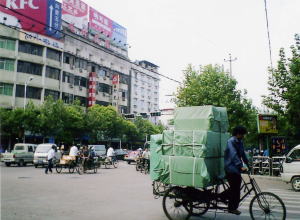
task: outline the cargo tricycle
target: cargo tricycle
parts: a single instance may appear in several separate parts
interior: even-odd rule
[[[169,220],[188,219],[193,216],[200,216],[206,213],[209,209],[214,210],[222,210],[227,213],[228,211],[229,192],[230,194],[229,186],[225,179],[218,179],[218,184],[210,187],[204,188],[173,186],[169,187],[165,192],[163,198],[163,209]],[[246,177],[248,177],[246,181],[242,178],[241,193],[240,203],[253,192],[254,196],[250,202],[249,209],[251,219],[277,219],[282,220],[286,219],[286,208],[282,200],[276,195],[270,192],[262,192],[254,178],[248,172]],[[159,194],[158,182],[152,187],[156,187],[155,192]]]

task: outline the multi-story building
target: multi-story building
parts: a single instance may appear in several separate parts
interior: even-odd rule
[[[141,114],[146,117],[150,115],[151,112],[155,112],[159,111],[159,82],[158,67],[154,64],[144,60],[142,61],[136,61],[132,63],[131,74],[131,105],[130,103],[131,109],[131,113],[137,114]]]
[[[64,26],[64,31],[69,35],[65,35],[63,43],[47,37],[36,34],[29,35],[29,33],[0,24],[0,107],[10,108],[19,107],[23,107],[24,103],[25,82],[27,81],[27,100],[30,99],[35,104],[40,104],[44,101],[45,97],[51,95],[55,99],[61,98],[66,103],[70,103],[75,99],[79,99],[82,105],[87,106],[89,73],[96,72],[96,104],[116,106],[121,113],[129,113],[129,99],[130,75],[131,63],[127,56],[127,53],[119,53],[111,49],[110,50],[84,38],[73,34],[67,30],[67,26]],[[35,38],[39,37],[45,41],[50,39],[57,46],[46,45]],[[112,79],[114,75],[118,75],[118,81],[117,86],[112,84]]]

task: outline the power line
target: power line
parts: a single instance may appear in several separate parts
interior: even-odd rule
[[[268,13],[267,8],[267,4],[266,0],[264,0],[265,11],[266,19],[267,33],[268,37],[269,49],[270,63],[272,71],[273,70],[272,55],[271,43],[269,29]]]
[[[62,34],[62,36],[67,36],[74,39],[93,47],[97,49],[105,49],[101,46],[97,46],[97,47],[85,39],[86,40],[81,39],[78,37],[74,37],[73,35],[66,32],[52,27],[56,32],[58,32]],[[0,3],[0,7],[13,11],[13,12],[26,18],[42,25],[46,27],[50,27],[50,26],[29,16],[23,14],[13,9],[9,8],[4,5]],[[156,74],[167,79],[175,82],[181,84],[181,82],[177,80],[171,78],[162,74],[156,72]],[[115,55],[124,60],[129,61],[132,63],[129,59],[127,59],[124,57],[120,56],[116,53],[110,51],[105,48],[107,51],[105,52],[111,53],[109,54]],[[5,23],[1,23],[4,25],[8,27],[19,31],[26,34],[27,33],[22,31],[17,27],[13,27],[5,24]]]

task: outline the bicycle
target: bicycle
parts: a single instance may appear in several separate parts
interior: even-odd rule
[[[229,199],[229,186],[223,179],[219,179],[218,184],[209,188],[201,188],[187,187],[173,186],[166,191],[163,198],[163,209],[169,220],[182,219],[188,219],[192,216],[200,216],[206,213],[210,209],[228,211],[227,207]],[[254,178],[248,173],[249,182],[247,182],[242,178],[241,190],[245,193],[240,199],[240,203],[254,191],[254,196],[250,203],[249,208],[251,219],[270,219],[276,215],[278,219],[286,220],[286,208],[282,200],[276,195],[270,192],[262,192]],[[223,203],[225,205],[220,205],[219,203]]]
[[[91,170],[95,173],[97,173],[97,168],[98,166],[96,160],[98,160],[98,158],[96,157],[92,159],[87,160],[89,159],[82,157],[81,156],[78,160],[77,166],[76,168],[79,175],[80,173],[80,175],[84,173],[86,173],[86,171]]]
[[[103,162],[103,164],[107,170],[108,167],[109,169],[111,165],[112,167],[117,168],[118,166],[118,159],[117,161],[116,156],[114,156],[110,158],[109,157],[105,157],[105,158]]]

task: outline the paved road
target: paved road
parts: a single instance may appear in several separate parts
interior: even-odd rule
[[[79,219],[98,220],[167,220],[162,209],[162,198],[154,199],[152,192],[151,181],[149,176],[136,172],[134,166],[121,163],[118,169],[100,169],[97,174],[87,174],[83,175],[63,173],[64,174],[51,174],[45,175],[42,169],[32,167],[1,167],[1,214],[2,220],[75,220]],[[292,192],[290,185],[285,184],[280,181],[257,179],[258,183],[264,191],[272,191],[281,197],[286,204],[288,212],[288,219],[300,219],[300,193]],[[248,208],[250,200],[249,199],[240,207],[243,213],[240,217],[223,213],[216,213],[216,220],[217,219],[249,219],[249,212]],[[191,218],[194,219],[214,219],[215,213],[210,212],[201,218]]]

